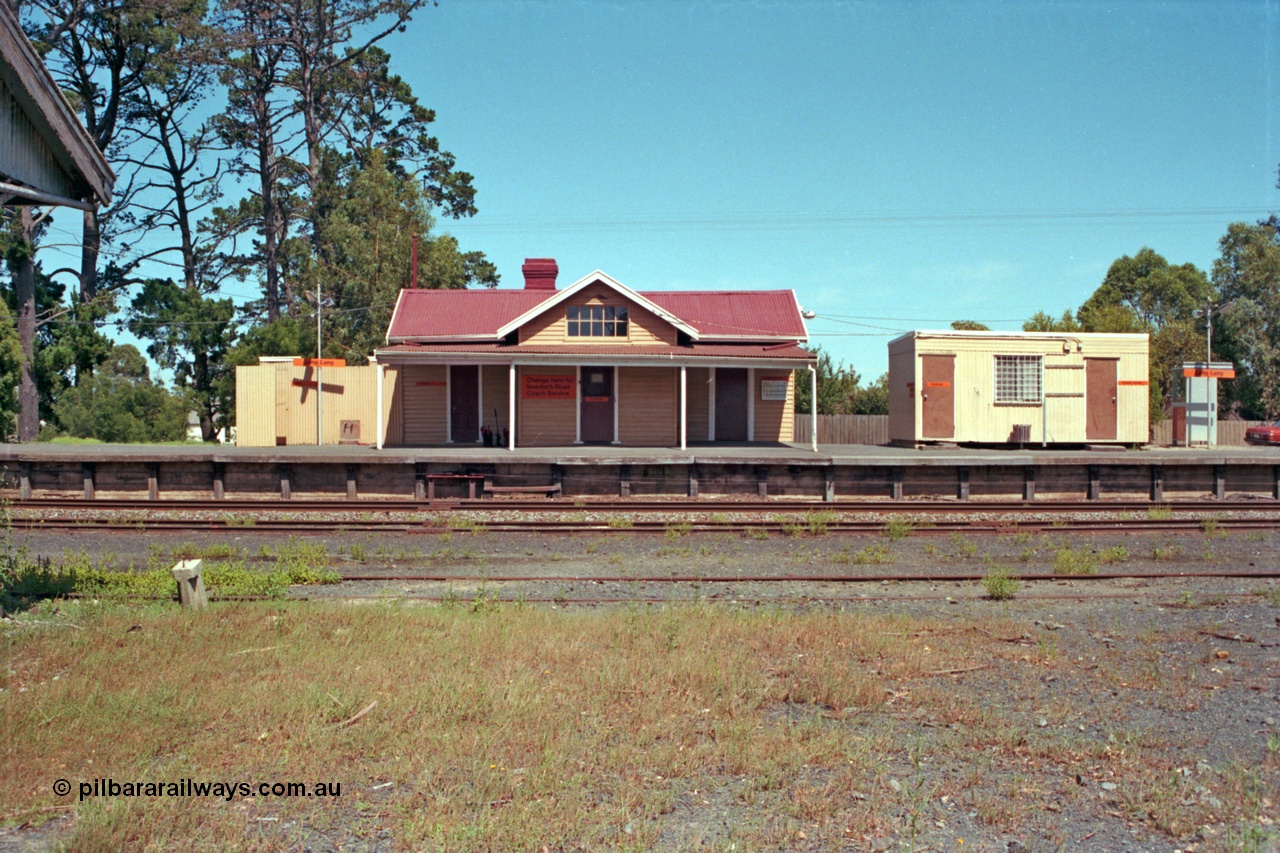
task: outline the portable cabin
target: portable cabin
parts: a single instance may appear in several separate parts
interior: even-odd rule
[[[890,438],[895,444],[911,445],[938,442],[989,444],[1075,444],[1094,443],[1139,444],[1148,441],[1148,336],[1143,334],[965,331],[913,331],[889,342]]]

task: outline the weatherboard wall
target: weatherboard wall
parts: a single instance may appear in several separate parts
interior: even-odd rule
[[[677,340],[676,328],[650,311],[625,299],[618,292],[603,284],[595,284],[584,288],[560,304],[549,309],[526,323],[519,331],[520,343],[532,345],[616,345],[623,343],[640,346],[658,344],[675,344]],[[628,334],[626,338],[610,337],[569,337],[567,331],[566,308],[585,305],[626,306],[628,310]]]

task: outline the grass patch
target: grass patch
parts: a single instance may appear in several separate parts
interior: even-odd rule
[[[906,538],[916,529],[916,525],[913,520],[905,517],[892,517],[885,525],[883,529],[883,534],[892,541],[899,541]]]
[[[708,771],[758,782],[757,805],[786,815],[791,790],[815,772],[853,774],[847,781],[867,790],[877,777],[876,758],[835,725],[776,725],[778,709],[796,708],[807,714],[874,712],[884,705],[887,684],[920,676],[927,663],[900,618],[732,610],[698,606],[679,611],[563,612],[507,605],[484,589],[454,592],[448,608],[241,603],[218,605],[198,617],[173,608],[67,607],[81,631],[7,630],[15,664],[0,702],[7,729],[6,778],[34,783],[5,786],[0,804],[6,812],[70,805],[68,849],[175,849],[194,837],[211,849],[275,849],[301,846],[299,838],[271,835],[285,824],[366,836],[386,826],[403,849],[688,849],[663,834],[662,824],[676,798],[701,786]],[[43,782],[61,764],[65,778],[168,778],[326,781],[342,784],[342,800],[177,798],[58,799]],[[837,835],[856,815],[846,786],[810,794],[813,818]],[[783,847],[793,831],[742,808],[754,849]],[[208,650],[204,655],[174,655],[175,646]],[[876,660],[876,673],[858,662]],[[368,707],[357,723],[341,725]]]
[[[609,528],[616,529],[630,529],[634,527],[634,520],[628,516],[614,516],[609,518],[607,523]]]
[[[1165,504],[1157,504],[1149,507],[1147,513],[1147,519],[1154,521],[1167,521],[1173,518],[1172,506]]]
[[[1097,556],[1097,562],[1104,564],[1110,564],[1123,563],[1129,560],[1129,553],[1125,547],[1121,545],[1106,548],[1099,552]]]
[[[1020,588],[1021,582],[1016,578],[1008,567],[996,565],[989,570],[980,582],[990,599],[1000,601],[1012,599]]]
[[[664,535],[667,541],[673,542],[688,536],[691,532],[692,526],[691,522],[669,522],[664,525]]]
[[[1091,575],[1097,573],[1096,559],[1092,554],[1082,549],[1078,551],[1069,547],[1062,547],[1055,553],[1053,565],[1054,574],[1061,575]]]

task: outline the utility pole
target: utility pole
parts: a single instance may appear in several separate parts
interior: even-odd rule
[[[323,391],[320,360],[322,356],[322,285],[317,275],[316,288],[317,322],[316,326],[317,340],[317,350],[315,374],[316,379],[317,425],[317,446],[323,446]]]
[[[18,440],[22,442],[34,441],[39,431],[39,395],[34,369],[36,317],[36,287],[34,265],[35,239],[35,222],[29,206],[24,205],[20,209],[21,240],[23,244],[21,257],[13,275],[17,305],[17,326],[22,354],[21,376],[18,392],[19,411],[17,430]]]

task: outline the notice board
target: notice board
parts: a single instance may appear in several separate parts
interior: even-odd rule
[[[576,397],[575,377],[571,375],[553,374],[548,375],[536,374],[527,374],[522,377],[522,399],[557,399],[572,400]]]

